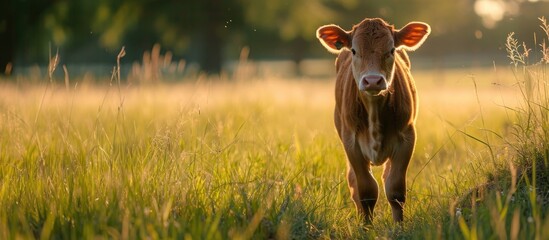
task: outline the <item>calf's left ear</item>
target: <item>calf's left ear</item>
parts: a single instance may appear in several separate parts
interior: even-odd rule
[[[401,48],[412,51],[420,47],[430,33],[430,27],[428,24],[421,22],[411,22],[401,29],[395,31],[394,35],[395,45],[396,48]]]

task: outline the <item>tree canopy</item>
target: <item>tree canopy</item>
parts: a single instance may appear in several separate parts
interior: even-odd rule
[[[408,1],[312,0],[290,0],[268,1],[244,0],[211,0],[191,1],[169,0],[134,0],[130,1],[98,0],[94,1],[78,0],[9,0],[0,2],[0,68],[10,65],[20,66],[46,62],[50,45],[61,52],[66,61],[88,63],[102,63],[125,45],[129,60],[138,60],[143,52],[158,42],[165,49],[169,49],[176,56],[199,64],[202,70],[211,73],[218,73],[226,60],[235,58],[242,47],[250,46],[254,58],[280,58],[291,59],[298,63],[304,58],[321,56],[322,49],[316,44],[315,29],[321,25],[334,23],[348,29],[366,17],[381,17],[398,27],[415,20],[428,22],[433,27],[433,33],[424,54],[438,55],[447,54],[458,54],[469,49],[478,52],[498,50],[507,33],[518,29],[526,34],[536,30],[517,26],[532,26],[524,23],[533,21],[547,12],[549,5],[547,1],[529,2],[525,1],[471,0],[441,1],[412,0]],[[501,18],[490,22],[490,6],[500,6]]]

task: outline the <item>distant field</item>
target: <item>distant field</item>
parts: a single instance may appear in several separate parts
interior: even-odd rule
[[[332,118],[334,81],[330,79],[288,79],[261,77],[235,81],[206,79],[178,84],[94,84],[78,79],[71,79],[67,89],[65,83],[47,84],[47,79],[23,79],[17,83],[2,82],[0,89],[0,239],[37,237],[44,238],[171,238],[175,239],[324,238],[352,239],[375,237],[424,236],[436,238],[454,232],[443,227],[461,228],[454,218],[457,203],[473,188],[486,182],[490,172],[511,159],[505,141],[512,141],[511,128],[515,120],[510,109],[516,107],[521,95],[508,68],[458,70],[424,70],[414,72],[420,99],[417,146],[408,173],[408,199],[405,209],[405,223],[399,227],[392,223],[389,207],[381,190],[373,226],[363,226],[356,217],[345,179],[345,156],[333,126]],[[375,168],[374,173],[380,183],[381,168]],[[467,235],[458,234],[452,237],[459,239]]]

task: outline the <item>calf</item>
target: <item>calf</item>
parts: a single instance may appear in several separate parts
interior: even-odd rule
[[[386,195],[392,209],[393,219],[398,222],[403,221],[403,208],[406,192],[406,171],[414,149],[416,137],[415,122],[418,107],[415,84],[410,72],[410,61],[405,50],[415,50],[425,41],[431,29],[428,24],[420,22],[411,22],[398,31],[381,19],[367,19],[353,27],[351,31],[346,31],[335,25],[322,26],[317,31],[317,36],[320,41],[330,52],[339,54],[335,64],[337,75],[335,90],[336,102],[334,117],[335,126],[347,156],[347,173],[348,185],[357,210],[367,222],[371,222],[374,208],[378,197],[378,185],[372,174],[371,166],[384,165],[383,181]]]

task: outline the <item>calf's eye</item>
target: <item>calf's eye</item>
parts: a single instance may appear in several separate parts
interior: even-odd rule
[[[351,49],[353,55],[357,54],[355,53],[357,52],[353,49]]]
[[[390,52],[392,56],[393,54],[394,56],[395,49],[396,48],[392,48]]]

